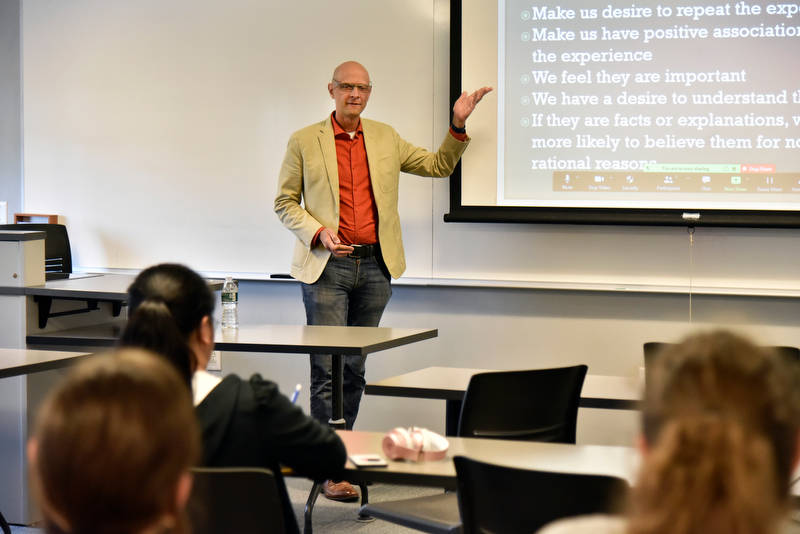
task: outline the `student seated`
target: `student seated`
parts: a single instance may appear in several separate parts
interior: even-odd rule
[[[160,357],[138,350],[123,350],[113,354],[94,357],[76,366],[48,397],[41,407],[28,448],[29,470],[32,489],[44,517],[45,531],[50,534],[144,534],[164,532],[179,534],[187,531],[183,511],[191,489],[191,468],[200,457],[199,431],[190,396],[177,372]]]
[[[212,319],[215,300],[204,279],[187,267],[174,264],[162,264],[146,269],[135,279],[128,292],[128,322],[120,340],[120,346],[142,347],[163,355],[178,369],[193,392],[197,415],[201,425],[204,465],[211,467],[265,467],[271,469],[277,478],[287,527],[290,532],[298,532],[297,522],[281,475],[280,465],[289,466],[297,474],[319,481],[342,476],[347,453],[342,441],[331,428],[306,415],[280,392],[276,384],[256,374],[245,381],[232,373],[221,379],[205,371],[214,346],[214,331]]]
[[[627,517],[591,516],[557,521],[541,530],[539,534],[776,534],[785,530],[789,508],[791,476],[798,459],[798,430],[800,426],[800,387],[797,364],[729,332],[718,331],[695,335],[659,354],[653,374],[648,378],[643,409],[643,437],[639,439],[643,462],[633,491]]]

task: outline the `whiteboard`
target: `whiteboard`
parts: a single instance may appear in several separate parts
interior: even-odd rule
[[[336,65],[352,58],[368,67],[375,87],[364,116],[391,124],[407,141],[435,150],[448,129],[448,78],[449,0],[352,0],[344,10],[339,2],[310,1],[290,2],[187,0],[72,0],[68,2],[22,0],[24,157],[24,211],[62,215],[70,231],[75,265],[82,269],[140,269],[158,262],[179,261],[203,272],[249,276],[289,272],[294,238],[279,222],[272,207],[285,146],[291,132],[327,117],[334,107],[325,88]],[[408,267],[404,279],[491,280],[660,285],[800,290],[800,230],[698,228],[692,239],[684,228],[443,223],[442,216],[449,210],[449,183],[406,175],[401,177],[400,208]],[[468,157],[487,142],[478,122],[470,118]],[[481,104],[487,115],[496,102],[490,93]],[[496,85],[496,73],[487,73],[485,85]]]
[[[75,264],[82,268],[139,269],[158,262],[178,261],[205,272],[236,273],[288,273],[295,239],[272,212],[279,170],[289,136],[300,128],[323,120],[335,107],[326,89],[334,68],[346,60],[357,60],[368,68],[375,88],[364,116],[393,125],[408,142],[434,150],[442,139],[433,139],[434,32],[432,0],[324,2],[318,1],[287,2],[195,0],[72,0],[68,2],[23,1],[24,211],[60,214],[69,228]],[[400,212],[407,227],[406,244],[410,262],[429,273],[431,249],[432,185],[429,179],[403,177]],[[437,129],[437,138],[446,132],[446,122]]]

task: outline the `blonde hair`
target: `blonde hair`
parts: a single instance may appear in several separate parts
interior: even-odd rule
[[[134,534],[167,518],[175,518],[174,532],[183,532],[186,527],[177,493],[179,481],[198,460],[200,449],[199,432],[189,392],[177,372],[163,359],[145,351],[128,349],[94,358],[76,367],[45,401],[38,416],[32,440],[36,452],[31,459],[31,477],[50,532],[61,531],[100,534]]]
[[[714,331],[693,336],[659,354],[654,371],[648,380],[643,411],[643,432],[649,448],[633,495],[629,531],[633,534],[766,534],[775,532],[788,507],[790,478],[800,420],[798,364],[730,332]]]

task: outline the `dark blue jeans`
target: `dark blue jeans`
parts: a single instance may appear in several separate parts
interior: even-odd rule
[[[392,294],[390,278],[384,267],[373,257],[356,259],[348,257],[342,258],[331,257],[319,279],[314,284],[301,284],[308,325],[359,326],[378,326],[383,312]],[[310,404],[311,416],[326,425],[331,417],[331,355],[311,354],[310,359]],[[366,356],[344,356],[343,392],[344,416],[347,430],[351,430],[357,416],[362,395],[366,384],[365,375]]]

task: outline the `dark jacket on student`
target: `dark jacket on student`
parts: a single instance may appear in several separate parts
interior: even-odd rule
[[[296,520],[280,470],[281,465],[291,467],[297,474],[318,481],[341,477],[346,459],[346,450],[343,443],[333,430],[306,415],[285,396],[280,393],[277,385],[255,373],[247,382],[234,375],[227,375],[200,403],[196,408],[202,431],[205,465],[209,467],[266,467],[273,471],[277,480],[288,532],[299,532]]]

